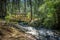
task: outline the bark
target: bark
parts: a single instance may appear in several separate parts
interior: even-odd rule
[[[31,12],[31,21],[32,19],[32,0],[30,0],[30,4]]]
[[[0,18],[4,18],[6,15],[6,0],[0,0]]]

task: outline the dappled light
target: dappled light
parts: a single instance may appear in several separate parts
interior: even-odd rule
[[[0,40],[60,40],[60,0],[0,0]]]

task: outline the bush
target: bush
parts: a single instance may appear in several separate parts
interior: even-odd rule
[[[55,24],[56,24],[56,20],[57,22],[56,17],[56,10],[58,9],[54,8],[55,6],[54,5],[58,5],[59,2],[60,4],[60,0],[53,0],[55,1],[51,0],[47,0],[46,2],[45,0],[45,3],[41,5],[40,4],[39,12],[40,10],[40,15],[41,15],[43,16],[39,18],[44,18],[44,19],[43,23],[42,23],[45,27],[50,28]],[[58,7],[59,6],[57,6],[57,7]]]

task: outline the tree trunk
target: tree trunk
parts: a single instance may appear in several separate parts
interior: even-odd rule
[[[26,0],[24,0],[24,12],[26,15]]]
[[[31,21],[32,19],[32,0],[30,0],[30,4],[31,12]]]
[[[0,0],[0,18],[4,18],[6,15],[6,0]]]
[[[55,29],[60,30],[60,4],[59,2],[56,6],[55,4],[56,14],[56,20],[57,24],[56,22],[55,26],[56,24]]]

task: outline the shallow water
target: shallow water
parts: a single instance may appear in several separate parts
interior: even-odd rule
[[[36,37],[37,39],[38,40],[60,40],[60,35],[57,34],[57,36],[54,31],[49,29],[37,27],[36,28],[34,27],[29,26],[25,25],[22,25],[20,24],[23,28],[27,30],[28,31],[24,32],[32,35]]]

